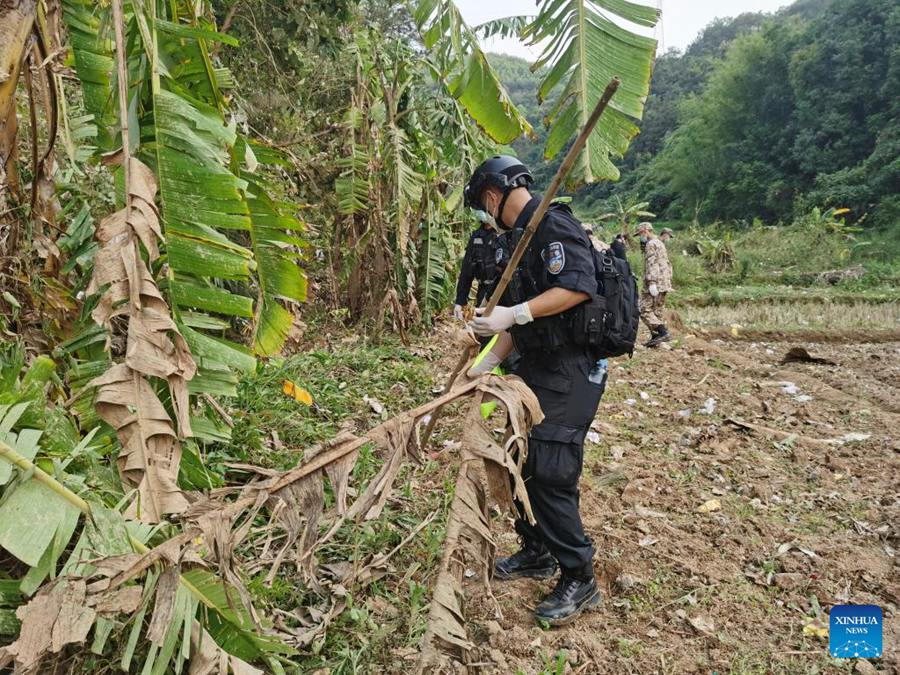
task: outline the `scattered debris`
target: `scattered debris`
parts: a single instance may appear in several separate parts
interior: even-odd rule
[[[705,502],[697,508],[697,512],[702,513],[710,513],[716,511],[721,510],[722,506],[720,500],[716,499],[710,499]]]
[[[688,621],[693,628],[699,633],[710,636],[714,636],[715,625],[712,619],[706,615],[697,615],[697,616],[689,618]]]
[[[817,556],[815,552],[808,548],[805,548],[800,546],[794,542],[787,542],[780,545],[777,550],[777,555],[782,556],[793,550],[796,550],[811,558],[816,558]]]
[[[312,396],[308,390],[295,384],[293,381],[285,379],[283,382],[283,387],[282,389],[284,394],[307,406],[311,406],[313,402]]]
[[[828,628],[821,620],[808,618],[803,628],[803,635],[808,636],[817,637],[825,640],[828,636]]]
[[[365,395],[363,397],[363,401],[369,404],[371,408],[376,414],[380,416],[384,414],[385,410],[383,404],[376,398]]]
[[[790,363],[808,363],[828,365],[837,365],[835,362],[825,358],[813,356],[804,347],[792,347],[785,355],[780,363],[783,365]]]
[[[781,387],[783,392],[789,395],[795,395],[799,393],[799,389],[795,383],[788,381],[781,381],[776,383]]]
[[[715,410],[716,406],[716,399],[710,397],[705,401],[703,406],[698,410],[698,412],[709,415],[712,415]]]

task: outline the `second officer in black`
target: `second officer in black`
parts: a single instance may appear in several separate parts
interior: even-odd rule
[[[556,626],[571,622],[585,609],[601,602],[592,564],[594,549],[584,530],[580,516],[578,482],[582,469],[584,440],[605,387],[605,377],[599,380],[591,374],[596,362],[587,349],[576,345],[575,318],[579,306],[597,292],[597,280],[590,243],[581,225],[566,206],[555,203],[544,216],[501,302],[489,317],[478,317],[470,324],[477,335],[500,335],[490,354],[468,372],[473,377],[489,371],[515,347],[523,357],[517,373],[534,392],[546,417],[530,434],[523,476],[537,526],[520,517],[515,524],[523,547],[511,557],[497,559],[494,576],[499,579],[522,577],[546,578],[555,575],[558,566],[562,571],[555,589],[537,606],[536,617]],[[489,213],[501,229],[524,228],[541,201],[527,190],[533,179],[528,169],[512,156],[494,156],[478,167],[465,188],[466,205]]]
[[[497,234],[493,219],[483,212],[479,214],[482,224],[472,233],[466,247],[457,284],[454,311],[455,318],[463,319],[463,309],[468,302],[473,281],[477,280],[478,284],[476,295],[476,306],[480,306],[489,295],[496,277],[496,264]]]

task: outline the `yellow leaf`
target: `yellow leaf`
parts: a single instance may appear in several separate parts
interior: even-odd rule
[[[293,382],[289,380],[284,380],[283,385],[283,393],[290,397],[307,406],[311,406],[313,402],[310,392],[304,388],[297,385]]]
[[[836,209],[832,214],[836,216],[851,212],[849,208],[838,208],[840,209]]]
[[[819,622],[814,621],[803,626],[803,634],[807,636],[813,636],[821,638],[828,638],[828,629]]]
[[[731,328],[731,335],[735,337],[738,337],[739,333],[739,329],[742,327],[738,324],[732,324],[730,328]]]

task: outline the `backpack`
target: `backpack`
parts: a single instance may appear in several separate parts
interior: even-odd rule
[[[633,353],[638,331],[639,309],[637,281],[627,261],[612,255],[611,251],[598,251],[591,245],[598,288],[597,294],[578,308],[582,311],[575,313],[573,330],[577,344],[589,347],[595,358],[609,358]]]
[[[594,260],[599,294],[604,298],[607,312],[604,334],[600,349],[602,353],[598,358],[613,357],[633,353],[638,331],[639,319],[639,297],[637,281],[627,260],[612,255],[610,250],[602,252],[594,250]]]

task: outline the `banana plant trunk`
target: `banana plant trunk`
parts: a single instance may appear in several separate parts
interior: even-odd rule
[[[13,253],[16,246],[17,232],[13,210],[16,205],[19,192],[19,180],[15,164],[17,127],[16,106],[16,89],[35,18],[36,4],[35,0],[0,0],[0,252]]]

